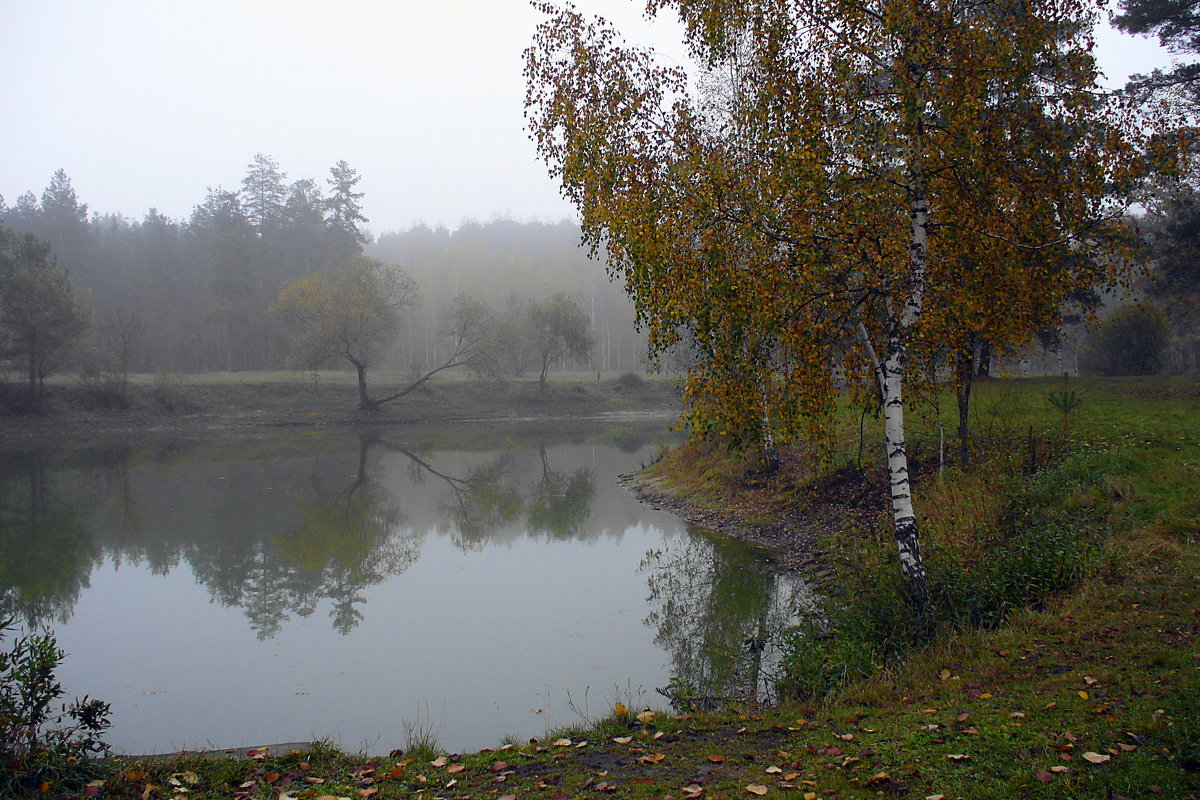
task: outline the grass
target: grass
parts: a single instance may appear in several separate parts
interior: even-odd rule
[[[770,708],[746,707],[713,714],[615,714],[542,739],[468,754],[437,754],[418,746],[383,757],[350,756],[321,744],[311,751],[249,758],[195,758],[117,764],[92,796],[118,798],[413,798],[702,798],[792,797],[813,800],[863,798],[1200,798],[1200,480],[1200,409],[1192,382],[1166,381],[1073,381],[1083,403],[1072,412],[1070,437],[1064,437],[1060,412],[1043,397],[1061,383],[1001,381],[980,386],[976,427],[982,446],[973,463],[936,469],[927,421],[916,420],[918,494],[930,559],[974,568],[1037,543],[1044,531],[1067,531],[1070,578],[981,626],[961,622],[887,660],[868,660],[862,675],[820,695]],[[847,412],[827,471],[819,474],[798,448],[790,450],[781,475],[760,479],[752,458],[694,446],[666,455],[658,475],[718,506],[729,496],[737,508],[758,515],[782,515],[809,498],[857,504],[871,470],[856,481],[857,417]],[[847,528],[825,547],[848,564],[889,565],[887,529],[865,524]]]

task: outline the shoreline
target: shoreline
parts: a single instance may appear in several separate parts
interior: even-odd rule
[[[703,504],[686,494],[676,494],[667,489],[667,479],[647,475],[642,472],[625,474],[618,477],[618,482],[640,502],[652,508],[673,513],[689,524],[708,529],[723,535],[762,547],[769,554],[767,562],[772,570],[779,573],[800,574],[817,587],[833,583],[837,577],[835,569],[827,562],[825,552],[819,548],[819,536],[843,531],[869,522],[877,513],[868,508],[854,508],[838,502],[807,502],[801,506],[770,514],[771,523],[747,523],[745,516],[732,507],[719,508]]]

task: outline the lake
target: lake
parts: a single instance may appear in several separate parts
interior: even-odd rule
[[[682,523],[677,517],[640,505],[616,480],[648,463],[671,437],[665,421],[407,427],[361,431],[290,431],[184,439],[114,440],[92,446],[25,447],[0,457],[0,592],[28,624],[52,628],[69,656],[58,673],[67,691],[110,701],[115,722],[107,738],[117,752],[131,754],[245,746],[325,738],[348,750],[382,754],[403,746],[415,730],[433,728],[443,749],[462,751],[498,746],[505,735],[521,741],[607,714],[617,698],[636,708],[668,706],[656,689],[670,684],[703,694],[760,695],[770,686],[782,631],[810,595],[799,579],[773,575],[759,549]]]

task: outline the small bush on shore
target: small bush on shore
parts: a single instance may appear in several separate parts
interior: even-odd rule
[[[53,790],[56,797],[65,789],[80,787],[99,770],[91,757],[108,752],[108,745],[100,738],[109,725],[109,704],[86,696],[54,709],[64,692],[54,673],[65,656],[51,633],[18,635],[7,649],[0,650],[0,796],[13,797],[36,791],[44,796]],[[0,646],[6,633],[13,630],[11,619],[0,621]]]

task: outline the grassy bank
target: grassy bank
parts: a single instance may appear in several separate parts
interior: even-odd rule
[[[385,758],[356,758],[322,746],[303,752],[233,758],[184,758],[107,766],[96,777],[90,796],[122,798],[515,798],[616,797],[729,798],[764,796],[806,798],[1186,798],[1200,796],[1200,413],[1194,384],[1169,381],[1073,381],[1083,402],[1066,421],[1045,394],[1062,389],[1056,382],[1001,381],[979,387],[976,449],[970,462],[940,461],[936,413],[917,420],[910,440],[917,454],[917,494],[938,607],[938,636],[931,642],[909,635],[896,612],[890,543],[872,439],[858,457],[858,415],[848,408],[823,465],[805,448],[788,449],[780,472],[763,477],[753,459],[692,445],[667,455],[656,468],[657,484],[761,527],[785,533],[814,513],[826,530],[814,536],[835,579],[828,584],[837,606],[855,613],[838,615],[794,645],[792,678],[824,677],[778,708],[734,707],[717,714],[613,710],[594,726],[461,756],[418,746]]]
[[[535,378],[484,382],[461,378],[433,379],[414,392],[374,413],[358,411],[358,391],[353,374],[341,372],[303,373],[253,373],[233,372],[189,375],[135,375],[125,388],[61,377],[48,386],[45,404],[35,413],[15,413],[25,390],[14,384],[0,384],[1,391],[13,396],[8,413],[0,413],[0,432],[13,436],[50,436],[74,432],[159,430],[164,429],[387,424],[462,420],[466,419],[591,416],[613,412],[670,410],[678,405],[672,380],[635,374],[576,374],[550,381],[542,392]],[[396,382],[385,375],[375,378],[370,391],[377,397],[395,389]]]

